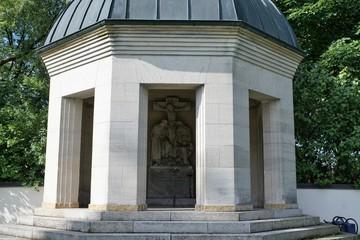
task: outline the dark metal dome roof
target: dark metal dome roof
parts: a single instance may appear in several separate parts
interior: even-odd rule
[[[279,40],[289,46],[300,50],[300,48],[293,30],[283,15],[270,0],[73,0],[61,14],[53,26],[46,40],[45,45],[50,44],[86,29],[100,22],[106,21],[110,21],[114,24],[122,24],[126,23],[133,24],[139,23],[164,24],[183,24],[224,25],[239,24],[249,28],[274,40]]]

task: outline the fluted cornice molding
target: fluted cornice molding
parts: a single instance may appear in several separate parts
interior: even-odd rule
[[[46,65],[50,76],[53,76],[77,67],[111,56],[205,56],[220,57],[225,56],[251,63],[286,77],[292,78],[302,58],[302,56],[290,50],[256,34],[244,28],[236,26],[185,26],[160,26],[106,25],[76,39],[66,42],[41,53],[41,55]]]

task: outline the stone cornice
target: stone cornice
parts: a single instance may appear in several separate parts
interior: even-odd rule
[[[48,51],[41,52],[41,56],[47,68],[49,75],[53,76],[88,63],[107,57],[111,55],[111,51],[110,44],[107,32],[105,28],[97,29],[97,30],[71,41],[67,42],[56,47]]]
[[[174,26],[108,25],[97,29],[78,38],[67,42],[42,53],[40,53],[47,67],[50,77],[88,63],[111,56],[170,56],[228,56],[257,65],[264,68],[291,79],[300,61],[302,60],[302,56],[288,49],[239,26],[177,26],[174,30]]]

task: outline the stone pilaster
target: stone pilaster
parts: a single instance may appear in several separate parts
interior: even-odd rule
[[[82,100],[71,98],[62,98],[58,109],[60,112],[59,121],[55,120],[53,124],[58,122],[58,130],[50,124],[51,128],[48,132],[47,161],[46,166],[45,191],[44,194],[43,207],[52,208],[76,208],[79,206],[78,202],[79,180],[80,158],[81,136],[82,108]],[[57,116],[56,112],[50,112],[49,119],[56,118]],[[59,137],[59,141],[52,141],[55,137]],[[57,186],[54,188],[49,186]],[[56,99],[52,100],[56,102]]]

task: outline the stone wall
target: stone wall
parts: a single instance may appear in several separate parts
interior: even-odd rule
[[[359,202],[360,198],[360,190],[350,189],[297,189],[298,197],[298,202],[299,208],[303,209],[304,214],[310,215],[319,216],[321,221],[326,220],[331,221],[334,216],[340,216],[348,218],[354,218],[360,224],[360,206]]]
[[[0,223],[10,223],[16,221],[17,217],[21,215],[25,215],[32,214],[34,209],[41,206],[43,195],[43,187],[40,187],[38,191],[33,188],[29,188],[19,187],[11,185],[1,186],[0,184]]]
[[[346,218],[351,217],[360,223],[360,206],[358,203],[360,199],[360,191],[356,190],[322,189],[298,189],[297,191],[299,208],[303,209],[304,214],[319,216],[321,221],[325,220],[330,221],[334,216],[338,215],[346,217]],[[15,221],[18,215],[31,214],[34,208],[42,206],[41,205],[43,193],[41,187],[39,192],[32,188],[14,187],[0,187],[0,223],[10,222]]]

